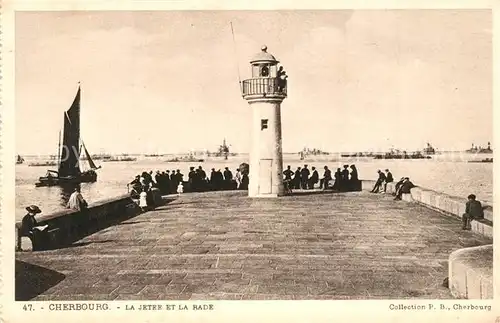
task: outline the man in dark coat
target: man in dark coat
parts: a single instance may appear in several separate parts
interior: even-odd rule
[[[197,192],[196,173],[193,166],[191,166],[188,175],[188,182],[190,186],[191,191]]]
[[[384,173],[382,171],[378,170],[377,171],[377,172],[379,176],[372,190],[370,191],[373,193],[378,193],[381,186],[386,179],[386,177]]]
[[[164,172],[164,185],[166,194],[170,194],[171,190],[171,180],[169,172],[169,170],[166,170],[166,172]]]
[[[210,178],[210,183],[212,190],[218,190],[217,183],[216,173],[215,168],[213,168],[211,169]]]
[[[218,169],[215,174],[218,187],[219,190],[223,188],[224,181],[224,177],[223,174],[220,169]]]
[[[401,200],[402,198],[402,194],[407,194],[411,193],[411,189],[415,187],[415,185],[410,181],[408,177],[405,177],[405,178],[397,193],[396,194],[396,198],[395,196],[394,200]]]
[[[401,177],[401,178],[395,185],[395,192],[393,193],[394,197],[399,190],[401,186],[405,180],[405,177]]]
[[[231,171],[230,171],[228,167],[225,167],[224,174],[223,172],[224,178],[224,180],[227,181],[231,181],[233,179],[233,175]]]
[[[309,187],[310,189],[314,189],[314,185],[319,182],[319,176],[318,172],[314,166],[312,168],[312,174],[309,180]]]
[[[324,173],[323,177],[320,181],[320,189],[322,188],[325,190],[329,188],[329,183],[331,180],[332,179],[331,172],[328,167],[329,166],[324,166]]]
[[[292,180],[292,175],[295,173],[291,170],[291,166],[289,164],[284,172],[283,170],[284,179],[283,182],[285,190],[287,193],[291,193],[292,187],[293,189]]]
[[[476,200],[476,196],[474,194],[470,194],[468,197],[468,201],[466,203],[466,208],[465,212],[462,216],[462,222],[463,224],[462,229],[465,230],[471,230],[471,222],[472,220],[476,220],[483,219],[484,217],[484,211],[482,205],[479,201]]]
[[[336,190],[341,190],[341,179],[342,175],[341,172],[341,168],[337,168],[337,169],[334,175],[335,179],[335,180],[334,184],[332,188]]]
[[[296,169],[293,180],[294,185],[295,189],[300,189],[301,181],[301,167],[297,167],[297,171]]]
[[[301,182],[301,188],[303,189],[307,189],[308,187],[308,181],[310,173],[309,169],[306,167],[308,167],[307,163],[302,169],[300,174]]]
[[[349,171],[348,169],[349,165],[343,165],[344,168],[341,173],[340,190],[343,191],[348,191],[349,187]]]
[[[387,183],[390,183],[394,181],[392,173],[388,170],[390,169],[385,169],[386,174],[386,178],[384,182],[384,192],[387,192]]]
[[[45,232],[49,225],[42,226],[38,226],[38,223],[35,218],[36,215],[42,212],[39,207],[35,205],[32,205],[25,208],[29,212],[22,218],[21,226],[17,243],[17,250],[21,251],[21,237],[24,236],[28,237],[32,242],[33,247],[35,247],[35,241],[38,240],[42,233]]]
[[[223,172],[224,178],[224,188],[226,189],[230,189],[232,186],[233,179],[233,175],[231,171],[230,171],[228,167],[225,167],[224,174]]]
[[[179,183],[176,175],[175,170],[172,169],[171,171],[170,180],[170,191],[171,193],[175,193],[177,189],[177,187]]]

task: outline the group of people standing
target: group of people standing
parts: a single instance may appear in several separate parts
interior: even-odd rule
[[[212,168],[209,178],[201,165],[196,169],[191,166],[188,175],[188,181],[191,191],[195,192],[225,190],[237,189],[244,190],[248,189],[249,178],[248,177],[248,173],[240,171],[240,169],[236,169],[236,172],[233,177],[232,171],[227,167],[225,167],[223,172],[219,169]]]
[[[168,170],[162,172],[158,171],[153,177],[153,171],[148,172],[144,172],[140,175],[136,175],[135,179],[127,185],[132,187],[131,195],[134,197],[139,197],[140,193],[144,192],[148,193],[153,187],[158,188],[163,195],[179,193],[178,194],[182,193],[187,189],[192,192],[199,192],[217,190],[239,189],[244,190],[248,189],[249,178],[247,172],[236,169],[236,173],[233,175],[232,171],[226,166],[223,172],[219,169],[212,168],[209,177],[201,165],[198,168],[190,167],[187,177],[187,182],[184,182],[184,176],[179,169],[170,171]]]
[[[315,185],[319,183],[319,188],[324,190],[332,188],[330,189],[341,191],[349,191],[357,187],[359,180],[357,169],[355,165],[344,165],[343,171],[341,168],[337,168],[334,177],[335,180],[332,187],[329,186],[333,178],[331,171],[328,166],[324,166],[324,171],[323,176],[320,180],[318,172],[314,166],[311,167],[311,172],[308,168],[307,164],[302,167],[297,167],[295,172],[291,170],[291,166],[289,164],[284,172],[283,171],[285,190],[290,193],[292,189],[314,189]]]
[[[153,171],[148,172],[144,171],[141,175],[136,175],[133,181],[132,181],[127,185],[132,188],[131,193],[131,197],[139,197],[140,193],[144,192],[149,193],[153,187],[158,188],[162,194],[170,194],[176,192],[178,188],[179,184],[183,182],[183,174],[178,170],[172,170],[171,174],[170,172],[171,171],[167,170],[162,172],[158,171],[155,173],[153,181]]]

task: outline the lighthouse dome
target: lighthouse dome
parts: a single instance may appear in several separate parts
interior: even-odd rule
[[[267,46],[263,45],[260,52],[253,56],[252,60],[249,62],[252,64],[260,62],[277,63],[279,62],[273,55],[267,52]]]

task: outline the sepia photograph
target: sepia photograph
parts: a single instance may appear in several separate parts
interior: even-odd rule
[[[406,310],[405,306],[432,306],[427,302],[403,306],[400,300],[493,300],[493,67],[493,10],[472,9],[352,9],[312,10],[16,11],[15,16],[15,150],[8,158],[15,160],[15,215],[15,238],[11,243],[15,260],[15,301],[342,300],[393,300],[392,310]],[[447,310],[491,312],[491,303],[468,303],[451,304]]]

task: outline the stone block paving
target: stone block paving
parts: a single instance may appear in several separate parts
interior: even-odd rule
[[[306,299],[397,299],[403,298],[440,299],[452,298],[448,289],[440,286],[448,273],[448,255],[456,249],[493,243],[490,239],[461,229],[460,221],[413,203],[401,201],[396,202],[389,196],[363,192],[301,195],[272,199],[250,199],[242,192],[211,192],[187,194],[160,208],[143,214],[84,238],[68,248],[39,252],[18,252],[15,259],[64,274],[66,278],[43,292],[33,300],[163,300],[214,299],[237,300]]]

